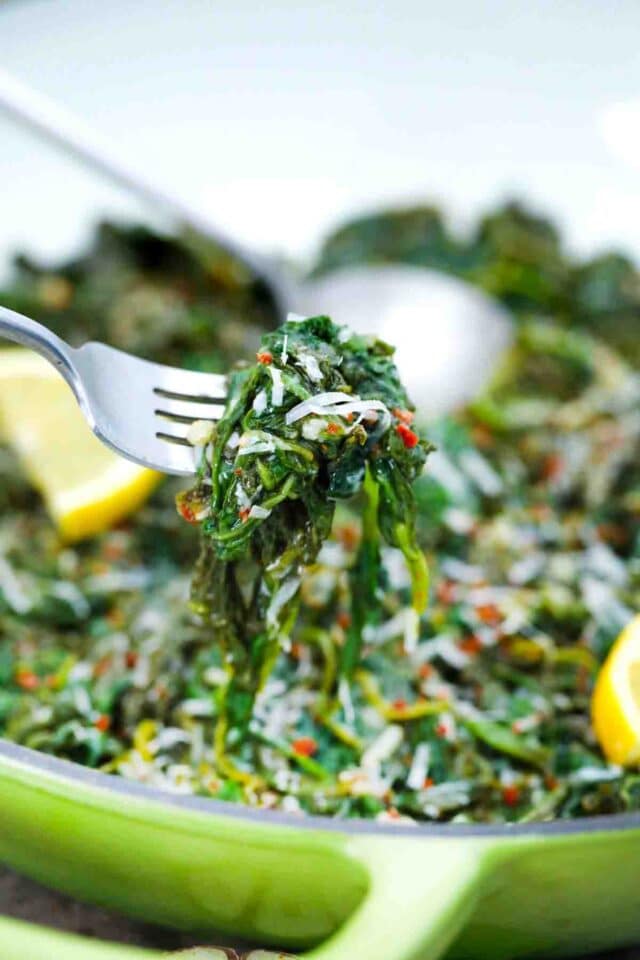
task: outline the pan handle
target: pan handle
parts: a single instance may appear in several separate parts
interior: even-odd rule
[[[441,957],[467,922],[485,885],[484,881],[493,870],[495,855],[500,849],[493,840],[406,837],[355,837],[351,852],[368,870],[370,881],[369,891],[355,912],[325,944],[302,956],[300,960],[419,960],[436,960]]]
[[[331,938],[318,948],[301,956],[300,960],[422,960],[438,960],[465,925],[486,885],[485,881],[494,870],[502,845],[494,840],[413,837],[405,836],[352,836],[347,852],[364,866],[369,876],[369,889],[356,911]],[[102,942],[0,916],[0,957],[4,960],[160,960],[171,955],[127,945]],[[223,960],[225,953],[214,948],[182,953],[186,960]]]

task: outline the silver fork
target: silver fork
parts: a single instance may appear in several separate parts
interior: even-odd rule
[[[167,474],[190,475],[196,472],[199,456],[198,450],[187,439],[188,430],[195,421],[218,421],[222,415],[226,398],[226,378],[220,375],[188,371],[147,361],[101,343],[89,343],[74,349],[42,324],[11,310],[0,306],[0,336],[30,348],[46,358],[59,372],[69,385],[92,430],[100,440],[122,456],[142,465]]]

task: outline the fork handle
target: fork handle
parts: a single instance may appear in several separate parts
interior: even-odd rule
[[[75,368],[72,358],[72,348],[64,341],[45,326],[21,314],[7,308],[0,306],[0,337],[5,338],[32,349],[48,360],[73,387],[76,375]]]

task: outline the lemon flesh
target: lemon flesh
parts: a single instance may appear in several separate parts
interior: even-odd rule
[[[0,350],[0,438],[16,451],[30,480],[43,497],[49,511],[65,541],[76,541],[99,533],[115,524],[140,506],[158,483],[160,475],[116,455],[101,443],[92,433],[77,405],[70,388],[50,364],[38,355],[22,349]]]
[[[612,648],[598,676],[592,699],[592,719],[595,732],[603,752],[610,761],[625,766],[640,765],[640,616],[636,616],[622,632]]]

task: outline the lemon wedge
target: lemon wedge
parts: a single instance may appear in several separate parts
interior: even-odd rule
[[[138,508],[158,483],[160,475],[116,455],[101,443],[92,433],[77,405],[70,388],[50,364],[38,355],[23,349],[0,350],[0,438],[16,451],[33,485],[41,492],[50,513],[65,541],[76,541],[102,532]]]
[[[621,633],[611,650],[598,676],[592,699],[592,719],[596,735],[604,753],[611,762],[626,766],[632,766],[640,763],[640,615],[634,618]]]

